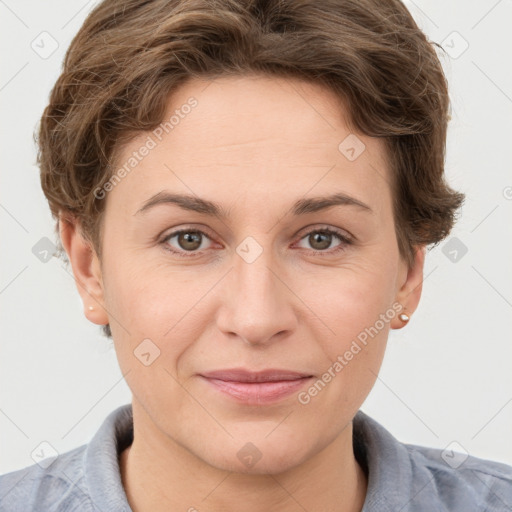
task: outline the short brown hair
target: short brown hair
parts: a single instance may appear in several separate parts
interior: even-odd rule
[[[62,72],[51,93],[49,104],[43,113],[38,138],[42,187],[55,220],[62,213],[75,217],[99,256],[101,252],[101,224],[104,201],[96,197],[94,191],[105,184],[113,173],[117,152],[121,146],[142,131],[152,130],[162,122],[169,94],[190,79],[259,73],[279,77],[294,77],[325,85],[349,105],[351,123],[360,133],[385,139],[391,170],[395,227],[400,254],[411,266],[416,246],[437,244],[449,234],[465,195],[451,189],[445,180],[444,167],[449,101],[447,83],[435,49],[439,45],[429,42],[400,0],[103,0],[88,16],[66,53]],[[57,237],[60,254],[63,247]]]

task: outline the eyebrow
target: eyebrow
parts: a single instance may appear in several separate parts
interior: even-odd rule
[[[174,204],[183,209],[196,212],[223,219],[229,218],[229,211],[227,211],[220,205],[216,203],[196,196],[171,193],[165,191],[161,191],[147,200],[143,205],[134,215],[139,215],[158,205],[165,204]],[[291,209],[293,215],[302,215],[317,212],[335,206],[354,206],[363,211],[373,213],[372,209],[366,204],[357,199],[342,193],[337,193],[327,196],[301,199],[295,202]]]

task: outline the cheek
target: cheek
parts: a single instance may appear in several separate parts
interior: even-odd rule
[[[170,270],[162,265],[148,266],[147,262],[138,262],[134,260],[130,265],[127,261],[109,267],[106,283],[106,305],[111,317],[111,328],[114,340],[117,344],[118,359],[124,370],[133,367],[138,368],[139,361],[134,358],[146,345],[150,351],[159,355],[154,364],[166,369],[174,375],[178,372],[179,359],[200,336],[205,327],[206,318],[199,304],[220,278],[210,272],[201,273],[184,270]],[[139,348],[142,342],[146,344]]]
[[[302,282],[299,293],[304,302],[323,322],[327,336],[334,348],[342,349],[344,345],[359,334],[362,330],[375,324],[381,314],[390,309],[395,295],[395,276],[396,270],[391,263],[386,266],[383,262],[374,261],[349,262],[335,269],[331,268],[321,274],[317,273],[304,278],[307,274],[303,273],[301,278]]]
[[[384,356],[391,320],[395,313],[390,304],[390,286],[378,274],[370,273],[363,279],[358,272],[323,287],[326,292],[311,299],[311,308],[319,312],[319,316],[329,329],[320,326],[314,335],[317,346],[321,351],[322,362],[319,366],[319,375],[316,381],[299,396],[299,403],[305,405],[312,416],[322,415],[334,433],[343,426],[344,416],[340,411],[356,411],[364,401],[374,385]]]
[[[363,400],[372,387],[384,356],[391,321],[397,313],[392,307],[395,294],[394,282],[395,272],[392,260],[385,261],[373,258],[363,263],[361,262],[346,265],[336,270],[329,269],[329,279],[317,275],[314,279],[310,279],[302,289],[302,296],[305,302],[321,321],[314,324],[318,326],[313,336],[322,352],[322,361],[321,368],[324,372],[317,388],[322,391],[323,398],[317,403],[336,403],[340,405],[357,404]],[[329,389],[324,393],[323,384]],[[318,392],[312,389],[313,394]]]
[[[116,353],[120,368],[132,393],[137,400],[151,411],[154,418],[164,421],[165,411],[194,407],[187,390],[186,376],[181,374],[180,360],[200,334],[204,328],[194,307],[198,300],[212,286],[197,280],[191,287],[191,276],[176,272],[171,276],[162,277],[164,272],[160,269],[130,271],[131,268],[118,266],[110,275],[108,283],[109,311],[118,322],[112,321],[111,326]]]
[[[129,258],[111,258],[106,267],[106,307],[132,335],[142,336],[156,335],[160,338],[179,320],[180,314],[193,297],[199,290],[200,281],[180,270],[171,271],[159,263],[153,264],[142,258],[133,255]]]

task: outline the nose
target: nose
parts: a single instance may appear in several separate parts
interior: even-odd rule
[[[270,250],[264,250],[255,261],[249,263],[235,253],[233,259],[234,267],[229,273],[223,283],[222,296],[222,302],[217,317],[218,328],[225,334],[232,337],[238,337],[246,343],[253,345],[267,344],[283,338],[293,332],[297,324],[297,315],[294,307],[299,301],[289,286],[284,272],[275,263],[272,259]]]

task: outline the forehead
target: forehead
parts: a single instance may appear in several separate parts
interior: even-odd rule
[[[239,196],[265,200],[274,192],[284,201],[287,194],[296,199],[297,194],[304,195],[309,191],[321,193],[339,191],[352,194],[367,203],[372,202],[378,211],[383,207],[382,202],[389,194],[389,178],[383,141],[355,133],[351,127],[347,110],[342,101],[330,90],[320,85],[298,80],[255,76],[225,77],[213,80],[191,80],[178,89],[169,97],[167,111],[160,126],[135,138],[119,152],[115,169],[122,167],[145,145],[151,147],[144,157],[137,161],[125,179],[114,188],[113,195],[124,195],[125,203],[140,201],[164,189],[178,190],[220,200],[231,198],[235,187]]]

